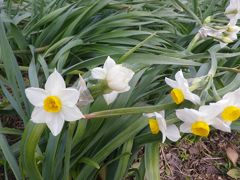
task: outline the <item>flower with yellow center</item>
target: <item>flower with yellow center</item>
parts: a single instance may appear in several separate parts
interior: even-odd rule
[[[191,133],[202,137],[206,137],[209,135],[210,129],[210,125],[212,124],[212,120],[214,117],[209,114],[209,115],[205,112],[201,112],[194,109],[183,108],[185,109],[176,110],[176,116],[181,120],[184,122],[180,127],[180,131],[186,133]]]
[[[181,138],[179,131],[176,125],[167,125],[164,116],[164,111],[162,111],[158,113],[156,112],[147,114],[143,114],[148,118],[149,126],[150,130],[152,134],[158,134],[160,131],[162,134],[162,143],[164,143],[166,139],[167,138],[172,141],[176,142],[177,140]]]
[[[79,98],[79,91],[73,88],[66,88],[64,80],[60,74],[55,70],[48,78],[44,89],[32,87],[26,89],[25,92],[27,97],[30,102],[34,107],[31,117],[31,121],[35,123],[46,123],[48,127],[51,131],[54,136],[58,135],[61,131],[63,127],[65,121],[75,121],[85,117],[83,115],[76,105]]]
[[[180,104],[186,99],[194,103],[195,104],[199,104],[200,102],[200,97],[190,91],[189,86],[187,79],[185,79],[183,75],[182,70],[179,70],[175,75],[175,81],[166,77],[165,80],[165,81],[169,86],[173,88],[170,94],[173,100],[176,104]]]
[[[213,122],[212,126],[216,128],[217,129],[227,132],[231,132],[231,127],[230,127],[232,122],[238,120],[240,117],[240,103],[238,99],[239,96],[240,98],[240,88],[232,92],[230,92],[223,96],[223,98],[219,101],[215,103],[211,103],[208,105],[200,107],[200,111],[209,113],[211,116],[215,117],[213,121]]]

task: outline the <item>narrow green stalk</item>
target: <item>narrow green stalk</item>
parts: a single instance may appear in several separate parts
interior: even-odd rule
[[[14,50],[14,52],[13,50],[14,54],[32,54],[30,50]],[[35,53],[41,53],[48,49],[49,47],[50,46],[46,46],[42,47],[36,48],[34,50]]]
[[[143,41],[139,43],[134,47],[128,51],[122,56],[119,58],[118,63],[123,63],[127,58],[129,56],[142,46],[149,40],[156,35],[156,31],[155,33],[153,33],[144,40]]]
[[[72,143],[72,139],[75,128],[76,123],[74,122],[73,122],[69,123],[69,124],[67,136],[66,149],[65,153],[64,166],[64,175],[63,179],[65,180],[69,180],[70,178],[69,179],[70,163],[71,151]]]
[[[189,9],[183,4],[178,0],[174,0],[178,5],[190,15],[194,18],[199,25],[202,25],[202,23],[198,16],[192,11]]]
[[[219,70],[224,71],[228,71],[238,73],[240,73],[240,69],[227,67],[218,67]]]
[[[197,33],[189,44],[187,48],[187,51],[191,52],[192,50],[196,45],[196,44],[200,37],[199,33]]]
[[[164,104],[152,106],[135,107],[127,108],[122,108],[110,110],[107,110],[96,112],[89,114],[84,115],[86,119],[98,118],[102,118],[115,116],[124,115],[137,114],[146,113],[150,113],[163,110],[172,109],[176,108],[177,106],[176,104],[172,103],[168,104]]]

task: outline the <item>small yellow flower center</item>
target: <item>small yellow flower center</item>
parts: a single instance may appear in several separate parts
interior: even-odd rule
[[[160,130],[159,129],[158,123],[156,119],[151,118],[147,121],[149,121],[149,126],[152,133],[153,134],[158,134]]]
[[[56,96],[48,96],[48,97],[44,99],[44,107],[43,105],[44,110],[46,110],[48,112],[59,112],[61,110],[62,106],[61,100]]]
[[[229,106],[225,108],[222,113],[221,116],[223,120],[232,122],[233,121],[237,120],[240,116],[240,108],[239,108],[235,106]]]
[[[202,121],[198,121],[194,123],[193,122],[191,129],[192,133],[199,136],[207,137],[209,135],[210,129],[208,124]]]
[[[175,88],[173,89],[172,89],[171,93],[170,93],[173,100],[176,104],[179,104],[183,102],[184,100],[184,95],[181,89]]]

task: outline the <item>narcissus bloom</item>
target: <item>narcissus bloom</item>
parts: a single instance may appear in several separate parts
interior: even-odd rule
[[[232,122],[238,120],[240,117],[240,103],[238,99],[240,96],[240,89],[235,90],[237,91],[227,93],[227,94],[223,96],[223,98],[219,101],[215,103],[210,103],[210,105],[200,107],[200,111],[203,111],[211,113],[211,115],[217,117],[213,120],[213,124],[212,125],[217,129],[228,132],[231,132],[231,130],[230,126]]]
[[[83,115],[76,105],[79,98],[80,93],[76,89],[70,88],[66,88],[64,80],[60,74],[55,70],[48,78],[44,89],[32,87],[26,89],[25,92],[27,97],[31,104],[35,106],[32,113],[31,117],[31,121],[35,123],[46,123],[48,127],[51,131],[54,136],[58,135],[61,131],[63,127],[65,121],[63,120],[70,121],[75,121],[85,117]]]
[[[162,134],[162,143],[164,143],[166,139],[166,137],[170,140],[175,142],[179,139],[181,138],[179,131],[179,130],[176,125],[171,125],[167,126],[166,121],[164,117],[164,111],[159,112],[161,113],[153,112],[155,113],[143,114],[148,118],[150,130],[151,130],[152,134],[158,134],[160,131]]]
[[[235,25],[240,17],[240,0],[230,0],[229,6],[226,8],[225,12],[226,16],[230,19],[230,24]]]
[[[183,75],[182,70],[179,70],[175,75],[175,77],[176,81],[173,80],[168,78],[165,78],[165,82],[171,87],[173,88],[170,94],[173,100],[176,104],[180,104],[181,103],[186,99],[194,103],[195,104],[199,104],[200,102],[200,97],[190,91],[189,86],[187,79],[185,79]]]
[[[111,104],[117,97],[118,94],[121,93],[125,92],[130,90],[129,82],[132,78],[134,74],[135,73],[131,70],[125,67],[124,67],[120,64],[116,64],[114,60],[110,57],[108,57],[104,64],[103,68],[98,67],[93,69],[92,69],[91,73],[93,78],[95,79],[102,80],[106,82],[109,89],[107,90],[110,92],[108,92],[103,95],[105,100],[107,104]]]
[[[209,116],[205,113],[197,111],[198,110],[185,108],[184,109],[176,110],[176,116],[181,120],[184,122],[180,127],[180,131],[186,133],[191,133],[199,136],[206,137],[209,135],[210,130],[210,126],[212,123],[212,121],[211,121],[213,117],[209,115]]]
[[[227,26],[217,27],[215,27],[216,29],[213,28],[205,25],[199,31],[200,36],[204,38],[209,37],[207,36],[212,37],[216,40],[220,42],[220,46],[223,48],[224,47],[229,43],[231,43],[238,39],[237,36],[240,30],[240,27],[235,25],[232,25],[230,22]]]

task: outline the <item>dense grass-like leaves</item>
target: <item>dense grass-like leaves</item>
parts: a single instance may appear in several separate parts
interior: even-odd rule
[[[240,87],[239,62],[239,40],[220,50],[217,42],[210,38],[201,38],[196,35],[208,16],[211,16],[211,22],[220,25],[226,25],[228,21],[223,12],[229,1],[223,0],[194,0],[190,1],[176,0],[169,1],[165,0],[96,0],[50,0],[32,1],[22,0],[20,1],[5,1],[0,7],[0,93],[4,98],[0,105],[0,114],[13,114],[24,122],[24,130],[5,127],[3,121],[0,130],[0,145],[2,153],[0,159],[4,164],[4,171],[8,172],[6,167],[10,167],[17,179],[88,179],[121,179],[132,176],[137,179],[159,179],[159,144],[162,135],[152,135],[148,127],[147,119],[141,116],[143,112],[148,113],[155,111],[166,110],[167,124],[178,122],[174,112],[175,108],[194,107],[189,103],[179,106],[173,104],[169,96],[170,87],[165,84],[164,77],[174,78],[174,74],[182,68],[185,77],[190,78],[204,76],[203,80],[195,84],[197,94],[201,95],[202,103],[214,102],[225,94]],[[60,135],[56,137],[52,136],[43,124],[36,125],[28,121],[32,110],[25,96],[24,90],[26,86],[42,87],[51,72],[56,68],[64,77],[68,86],[72,86],[77,82],[79,72],[83,76],[91,90],[94,83],[89,71],[93,68],[103,64],[107,56],[111,56],[115,61],[134,70],[135,74],[130,83],[131,89],[127,92],[120,94],[114,103],[109,106],[105,103],[102,95],[96,96],[93,103],[80,108],[87,117],[72,124],[66,123]],[[10,146],[4,134],[17,135],[22,138]],[[232,124],[233,129],[239,130],[239,122]],[[140,156],[138,152],[142,152],[145,147],[144,155]]]

